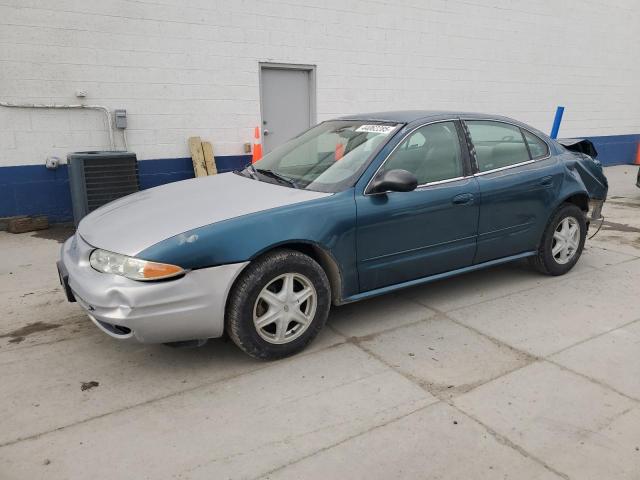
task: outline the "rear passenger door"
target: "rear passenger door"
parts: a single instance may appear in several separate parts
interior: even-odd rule
[[[472,145],[471,151],[476,163],[475,168],[480,191],[480,210],[477,248],[474,264],[535,250],[548,220],[561,179],[561,171],[557,167],[557,160],[549,155],[549,148],[545,141],[530,132],[510,123],[485,120],[465,120],[464,125]]]

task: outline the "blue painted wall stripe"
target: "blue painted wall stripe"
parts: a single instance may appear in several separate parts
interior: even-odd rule
[[[68,222],[73,218],[68,180],[67,166],[63,165],[55,170],[48,170],[42,165],[0,167],[0,217],[23,215],[48,215],[50,222]],[[164,184],[194,177],[191,158],[182,158],[143,160],[139,162],[140,185],[143,190]],[[590,139],[594,144],[598,152],[598,158],[605,166],[627,164],[632,164],[635,159],[637,145],[640,140],[640,134],[626,135],[581,137]],[[220,173],[243,168],[251,162],[251,155],[239,155],[237,156],[216,156],[217,169]]]
[[[599,136],[583,137],[592,141],[598,153],[598,158],[605,166],[629,164],[634,163],[638,143],[640,142],[640,134],[632,134],[628,135]]]
[[[67,166],[62,164],[57,170],[49,170],[42,165],[0,167],[0,217],[6,217],[22,215],[47,215],[51,223],[73,221]],[[195,177],[191,158],[176,158],[172,159],[145,160],[139,161],[139,176],[141,190],[164,184]],[[251,162],[251,155],[241,155],[237,156],[224,156],[216,157],[216,166],[220,173],[243,168]]]

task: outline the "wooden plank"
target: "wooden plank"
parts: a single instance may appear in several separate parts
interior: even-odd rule
[[[203,176],[207,176],[207,172],[203,150],[201,141],[200,137],[190,137],[188,140],[189,148],[191,153],[195,176],[198,177]]]
[[[212,144],[209,142],[202,142],[202,147],[204,155],[205,160],[206,168],[208,175],[213,175],[217,174],[217,170],[214,157]]]
[[[16,217],[8,219],[7,230],[11,233],[23,233],[38,230],[48,229],[49,225],[47,216],[43,216],[27,217]]]

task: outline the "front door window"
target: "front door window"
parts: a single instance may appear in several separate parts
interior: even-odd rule
[[[449,121],[426,125],[416,130],[405,139],[393,153],[384,165],[382,170],[404,169],[414,174],[418,180],[418,185],[422,185],[449,179],[463,177],[463,167],[462,154],[456,127],[454,122]]]

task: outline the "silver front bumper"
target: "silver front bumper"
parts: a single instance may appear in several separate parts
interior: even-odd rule
[[[247,262],[194,270],[177,279],[154,282],[138,282],[116,275],[97,272],[89,265],[89,256],[93,248],[77,234],[65,242],[61,250],[61,258],[58,266],[62,281],[67,281],[72,295],[97,326],[112,337],[124,340],[135,340],[145,343],[160,343],[217,337],[222,335],[224,328],[224,316],[226,300],[231,286]]]

